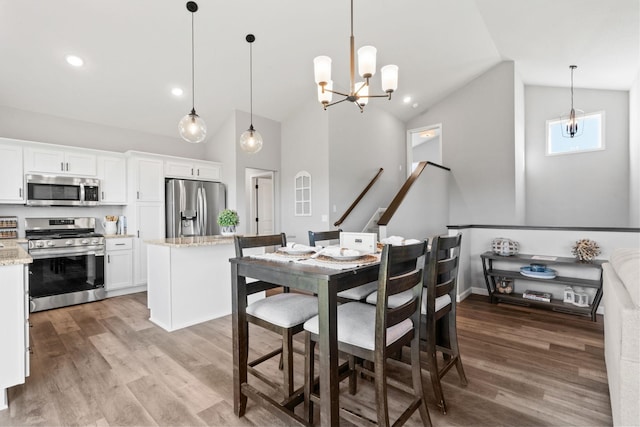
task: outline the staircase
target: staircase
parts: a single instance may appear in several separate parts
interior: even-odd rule
[[[362,232],[372,233],[376,233],[378,235],[378,239],[386,237],[384,236],[380,236],[380,228],[378,224],[378,220],[379,220],[386,210],[386,208],[378,208],[374,213],[365,226]]]

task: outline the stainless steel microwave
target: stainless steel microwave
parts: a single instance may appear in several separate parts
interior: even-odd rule
[[[93,178],[72,177],[60,176],[36,175],[26,175],[27,193],[27,199],[26,204],[33,206],[95,206],[99,205],[99,194],[100,180]]]

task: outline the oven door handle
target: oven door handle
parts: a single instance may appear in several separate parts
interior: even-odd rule
[[[29,255],[34,259],[43,259],[61,257],[66,256],[87,255],[104,256],[104,246],[83,246],[76,249],[64,248],[54,249],[30,250]]]

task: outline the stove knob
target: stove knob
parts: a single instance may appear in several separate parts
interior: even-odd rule
[[[48,241],[47,244],[47,246],[51,247],[56,245],[55,244],[53,241]]]
[[[87,239],[83,239],[80,243],[84,245],[90,244],[89,243],[89,241]]]
[[[41,248],[44,247],[44,243],[40,241],[39,241],[35,243],[35,247],[37,248]]]
[[[99,240],[97,239],[92,239],[91,242],[92,245],[95,245],[99,243]]]
[[[65,245],[70,246],[74,243],[73,242],[72,240],[67,240],[66,242],[65,240]]]

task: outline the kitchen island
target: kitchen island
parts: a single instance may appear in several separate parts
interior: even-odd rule
[[[147,280],[148,306],[150,310],[150,321],[168,331],[172,331],[220,317],[231,314],[231,280],[229,259],[235,257],[234,241],[233,237],[215,236],[196,236],[192,237],[170,238],[146,241],[148,262]]]
[[[2,343],[0,354],[0,410],[8,408],[7,388],[24,383],[29,371],[29,326],[28,322],[29,308],[27,270],[26,265],[32,262],[32,258],[19,244],[17,240],[4,241],[0,242],[0,325],[0,343]]]

